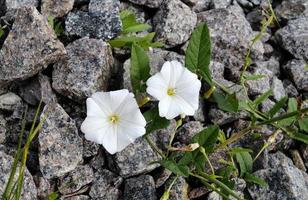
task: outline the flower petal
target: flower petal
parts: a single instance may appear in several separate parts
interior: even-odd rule
[[[169,62],[168,61],[164,63],[160,72],[162,75],[164,79],[168,84],[168,87],[175,88],[178,80],[182,75],[184,68],[181,63],[177,61],[173,61]]]
[[[99,103],[95,103],[97,102],[93,100],[95,99],[89,98],[86,100],[87,108],[87,116],[96,117],[101,117],[103,118],[107,116],[106,110],[102,109],[102,107],[97,104]]]
[[[147,85],[147,93],[151,95],[157,99],[160,100],[164,98],[167,94],[166,92],[168,88],[168,84],[164,79],[161,74],[162,73],[158,73],[148,79],[146,83]]]
[[[109,92],[110,96],[110,100],[112,109],[113,112],[118,113],[118,111],[122,109],[126,105],[126,101],[128,98],[132,98],[133,100],[134,95],[131,93],[126,89],[121,89],[123,90],[118,90]]]
[[[84,121],[81,126],[81,131],[85,134],[85,138],[88,140],[101,144],[102,144],[102,141],[103,137],[106,133],[105,134],[107,127],[108,129],[109,123],[105,120],[100,118],[92,117],[87,117]]]
[[[102,141],[103,145],[107,152],[109,152],[111,154],[116,154],[114,153],[118,152],[118,127],[115,125],[110,125],[107,130],[108,132],[105,136],[104,134]]]
[[[168,119],[172,119],[181,114],[181,110],[179,106],[174,102],[174,98],[170,97],[166,97],[166,98],[160,101],[158,105],[159,109],[159,115]]]
[[[101,110],[108,115],[112,113],[112,108],[111,110],[112,106],[111,108],[112,102],[110,100],[110,94],[107,92],[98,92],[94,93],[91,97],[100,108],[100,110]]]

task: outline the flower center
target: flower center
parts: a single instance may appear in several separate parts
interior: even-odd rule
[[[167,90],[167,94],[170,96],[174,96],[175,94],[175,88],[168,88]]]
[[[109,121],[113,124],[117,123],[119,120],[119,116],[115,114],[114,114],[109,117]]]

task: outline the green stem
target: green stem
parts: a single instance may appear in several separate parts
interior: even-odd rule
[[[182,118],[180,119],[176,122],[176,126],[172,133],[171,134],[168,146],[168,149],[171,149],[173,140],[174,140],[177,130],[182,124]]]
[[[154,143],[147,134],[145,137],[145,138],[148,143],[154,151],[160,155],[164,160],[166,157],[163,153]]]
[[[210,160],[206,153],[204,148],[201,146],[199,148],[201,153],[203,154],[211,169],[213,176],[215,173],[215,171],[213,165],[212,165]]]

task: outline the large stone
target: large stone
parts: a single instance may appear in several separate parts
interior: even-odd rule
[[[123,179],[112,172],[105,169],[101,169],[103,170],[99,170],[94,174],[95,178],[94,180],[91,188],[89,194],[92,198],[93,199],[97,199],[97,200],[101,199],[108,200],[118,200],[122,193],[120,189],[118,188],[122,185]]]
[[[68,115],[59,104],[52,103],[45,106],[43,114],[41,116],[41,122],[46,115],[46,119],[44,122],[38,138],[39,140],[39,157],[40,169],[44,177],[48,179],[62,176],[67,173],[75,169],[82,160],[82,139],[78,135],[78,130],[75,124],[75,121],[71,119]]]
[[[273,77],[273,79],[271,85],[272,90],[274,99],[277,101],[278,101],[282,98],[286,96],[287,96],[286,92],[283,85],[282,81],[276,77]]]
[[[145,139],[141,138],[138,138],[135,142],[131,144],[122,151],[118,153],[113,156],[114,165],[117,170],[122,177],[128,177],[138,175],[140,174],[149,172],[153,170],[159,166],[159,164],[152,164],[151,162],[160,160],[161,158],[150,146]]]
[[[36,74],[40,71],[44,69],[50,64],[55,62],[61,58],[65,53],[65,49],[63,45],[56,37],[53,30],[48,24],[47,20],[33,7],[25,7],[18,9],[12,29],[6,39],[0,52],[0,81],[10,81],[26,79]]]
[[[169,0],[163,2],[153,19],[154,29],[156,33],[156,40],[162,41],[167,47],[173,47],[182,44],[188,40],[197,22],[197,16],[189,7],[179,0]]]
[[[249,23],[245,18],[243,11],[237,6],[231,6],[227,8],[214,9],[204,12],[198,13],[198,23],[206,22],[210,30],[211,35],[212,49],[212,59],[225,65],[229,79],[236,80],[239,78],[239,70],[244,66],[245,58],[247,51],[250,47],[251,41],[255,35]],[[258,58],[262,58],[264,51],[263,44],[259,41],[253,46],[251,50],[251,54],[253,59]]]
[[[304,172],[295,167],[291,159],[279,151],[273,154],[269,154],[267,163],[264,167],[264,169],[256,171],[255,175],[263,179],[268,183],[269,187],[264,187],[257,185],[249,185],[248,190],[253,199],[288,199],[301,200],[306,199],[306,195],[308,191],[308,175]]]
[[[60,178],[59,179],[58,183],[59,181],[58,187],[61,194],[70,194],[78,191],[79,190],[83,187],[91,183],[94,179],[94,173],[92,168],[88,165],[81,165],[77,167],[76,168],[76,169],[70,172],[66,175]]]
[[[43,15],[57,17],[63,17],[73,9],[74,1],[75,0],[42,0],[42,2],[41,11]]]
[[[138,200],[143,199],[152,200],[156,200],[157,198],[156,194],[155,183],[153,177],[149,175],[141,175],[141,176],[128,179],[125,182],[124,196],[124,200]]]
[[[171,188],[170,193],[169,200],[184,200],[189,199],[188,196],[188,190],[189,186],[186,181],[183,177],[178,177],[174,184]],[[175,177],[171,177],[167,182],[165,186],[165,189],[169,188],[170,185]]]
[[[297,19],[293,20],[290,20],[286,26],[278,30],[275,35],[277,40],[281,47],[282,47],[289,52],[296,58],[301,59],[308,61],[308,30],[308,16],[306,17],[301,17]]]
[[[301,60],[297,60],[295,59],[288,62],[288,63],[283,66],[283,68],[286,73],[292,80],[295,84],[298,90],[306,91],[307,93],[308,89],[308,72],[305,68],[306,64],[307,65],[305,61]]]
[[[278,19],[282,21],[286,20],[290,20],[295,19],[301,16],[308,16],[308,1],[304,0],[286,0],[282,1],[280,5],[279,5],[275,8],[275,12],[277,16]]]
[[[111,69],[113,65],[114,59],[113,61],[112,51],[109,45],[103,41],[96,39],[83,38],[78,40],[77,40],[67,46],[66,49],[68,53],[66,58],[55,65],[53,73],[53,81],[52,86],[56,91],[65,96],[78,101],[82,101],[97,91],[106,90],[108,86],[109,80],[111,73]]]
[[[17,95],[14,93],[10,92],[2,95],[0,95],[0,110],[10,111],[14,111],[17,108],[22,104],[22,99]]]
[[[265,76],[256,80],[249,80],[245,83],[247,83],[248,91],[249,94],[255,96],[255,95],[259,95],[264,93],[271,89],[271,81],[273,77],[273,72],[267,69],[263,68],[256,68],[253,73],[252,75],[258,75]]]
[[[32,6],[37,7],[38,5],[38,0],[4,0],[5,4],[7,10],[17,9],[25,6]]]
[[[230,123],[240,118],[244,118],[248,116],[248,113],[242,111],[235,113],[226,112],[219,109],[213,107],[212,109],[211,107],[208,114],[210,119],[213,123],[220,125],[223,125],[229,123]]]
[[[160,7],[160,4],[165,0],[129,0],[130,2],[140,5],[144,5],[151,8],[156,8]]]
[[[120,4],[118,0],[111,2],[110,1],[106,2],[97,0],[91,0],[89,6],[89,12],[78,11],[70,12],[67,17],[65,23],[65,27],[66,33],[70,36],[76,36],[83,37],[87,36],[93,38],[97,38],[105,40],[108,40],[116,37],[121,30],[121,23],[119,15],[119,8]]]
[[[186,145],[190,144],[193,137],[195,135],[201,131],[203,130],[203,125],[198,121],[191,121],[186,123],[177,131],[177,133],[175,139],[181,143]]]
[[[12,169],[14,158],[6,154],[2,151],[0,151],[0,195],[2,196],[9,178],[10,173]],[[37,190],[32,177],[27,168],[25,168],[24,175],[24,181],[22,187],[21,199],[24,200],[36,200],[37,198]],[[19,171],[19,167],[17,167],[17,173],[13,180],[16,181],[18,176]]]
[[[42,100],[46,105],[50,102],[55,102],[57,101],[56,96],[52,90],[49,77],[46,76],[40,73],[38,76],[32,79],[24,81],[19,84],[19,94],[22,98],[25,101],[29,104],[35,106]]]
[[[292,82],[287,79],[285,79],[284,81],[283,79],[283,84],[287,95],[290,97],[298,97],[299,95],[298,91],[297,90],[297,89]]]

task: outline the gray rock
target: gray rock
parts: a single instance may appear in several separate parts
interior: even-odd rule
[[[92,168],[88,165],[79,165],[81,166],[77,166],[75,169],[64,176],[60,178],[59,177],[58,184],[59,192],[62,194],[70,194],[76,192],[82,188],[83,187],[91,183],[94,179],[94,173]]]
[[[245,8],[252,8],[254,6],[253,3],[247,0],[236,0],[238,4]]]
[[[85,139],[83,141],[83,157],[89,157],[97,155],[97,154],[99,150],[99,144],[89,141]]]
[[[274,199],[285,200],[289,199],[300,200],[307,199],[308,189],[308,175],[292,165],[280,165],[273,168],[264,169],[256,171],[254,175],[263,179],[268,183],[268,187],[264,187],[257,185],[252,185],[248,187],[248,190],[253,200],[254,199]]]
[[[62,176],[67,173],[75,169],[82,160],[82,139],[78,135],[78,130],[74,120],[72,120],[59,104],[52,103],[45,106],[43,114],[41,116],[41,120],[45,119],[44,118],[45,114],[47,114],[46,119],[43,125],[38,138],[39,142],[39,157],[40,169],[44,177],[48,179]]]
[[[189,38],[197,22],[197,16],[189,7],[179,0],[169,0],[163,2],[155,16],[153,17],[153,21],[154,29],[156,33],[156,40],[162,41],[167,47],[173,47],[185,43]]]
[[[91,160],[90,165],[91,165],[93,169],[97,170],[102,169],[105,164],[105,155],[101,152],[103,151],[99,151],[97,155]]]
[[[14,111],[17,108],[22,104],[22,99],[17,95],[14,93],[10,92],[2,95],[0,95],[0,110],[10,111]]]
[[[305,0],[284,0],[275,8],[275,12],[277,16],[277,18],[281,21],[286,20],[290,20],[295,19],[301,16],[308,16],[308,2]]]
[[[187,184],[186,180],[182,177],[178,177],[174,184],[171,188],[170,193],[169,200],[182,200],[189,199],[188,194],[189,185]],[[165,186],[165,189],[167,189],[170,185],[174,179],[176,177],[171,177],[167,182]]]
[[[138,7],[131,3],[127,2],[121,2],[120,6],[120,10],[127,10],[134,13],[136,17],[136,20],[140,23],[145,23],[146,21],[146,14],[144,10],[140,7]]]
[[[198,0],[192,8],[193,11],[197,13],[205,11],[209,9],[210,9],[210,7],[212,4],[212,0]]]
[[[114,1],[110,4],[108,4],[109,1],[105,3],[101,1],[97,0],[92,0],[89,5],[89,12],[78,11],[70,12],[67,17],[65,23],[65,27],[66,33],[70,36],[77,36],[82,37],[89,36],[87,37],[97,38],[105,40],[108,40],[116,37],[121,30],[121,23],[119,15],[119,7],[120,5],[118,0]]]
[[[243,90],[242,86],[235,83],[234,82],[223,79],[218,79],[220,80],[215,80],[229,90],[230,93],[235,93],[237,98],[237,99],[241,100],[245,100],[247,99],[247,95],[246,95],[244,90]],[[219,88],[216,89],[220,90]]]
[[[269,70],[273,72],[274,75],[279,76],[280,74],[280,64],[278,58],[277,58],[273,56],[271,56],[269,60],[263,61],[264,60],[256,61],[254,64],[256,69],[257,68],[264,68]]]
[[[46,179],[39,173],[33,176],[34,181],[37,188],[37,195],[39,199],[48,199],[48,195],[53,192],[53,186],[54,186],[50,181]]]
[[[103,13],[112,11],[114,8],[114,11],[118,13],[120,8],[120,1],[118,0],[90,0],[89,6],[88,8],[90,13]]]
[[[54,32],[48,24],[47,20],[33,7],[24,7],[19,9],[18,9],[12,29],[5,41],[0,52],[0,81],[13,81],[19,79],[26,79],[36,74],[45,68],[50,64],[55,62],[65,54],[65,49],[62,43],[58,41]]]
[[[225,112],[219,109],[215,108],[210,108],[208,115],[209,115],[210,120],[214,123],[219,125],[223,125],[229,123],[230,123],[240,118],[244,118],[248,116],[248,113],[242,111],[237,113],[235,113]]]
[[[46,104],[50,102],[55,102],[57,101],[56,96],[52,90],[49,77],[46,76],[40,73],[38,76],[33,79],[24,81],[25,82],[20,83],[19,90],[19,94],[22,98],[25,101],[29,104],[36,106],[41,100]]]
[[[283,85],[282,81],[275,76],[272,81],[271,86],[273,92],[273,96],[276,101],[278,101],[282,98],[286,96],[287,96],[286,92]]]
[[[249,95],[253,95],[253,96],[262,94],[266,92],[271,89],[271,84],[270,84],[273,77],[273,72],[267,69],[261,68],[256,68],[253,73],[252,75],[264,75],[265,77],[255,80],[249,80],[245,83],[247,83],[248,91]]]
[[[4,191],[13,165],[14,159],[14,158],[8,155],[2,151],[0,151],[0,193],[2,197],[2,195]],[[28,200],[36,200],[37,198],[37,190],[32,177],[30,173],[27,168],[25,168],[24,175],[24,180],[22,188],[21,198],[19,199]],[[13,180],[17,181],[19,171],[19,167],[17,167],[17,171],[16,175]]]
[[[296,88],[291,81],[290,81],[286,79],[284,81],[283,79],[283,84],[286,92],[289,97],[295,97],[299,96],[299,94]]]
[[[203,126],[201,122],[197,121],[192,121],[185,123],[177,132],[175,139],[181,143],[186,145],[190,144],[193,137],[195,135],[201,131],[203,130]]]
[[[7,10],[17,9],[25,6],[32,6],[37,7],[38,5],[38,0],[4,0],[5,4]]]
[[[82,101],[97,91],[106,90],[108,86],[110,75],[111,77],[111,69],[114,62],[112,54],[112,50],[108,44],[101,40],[85,38],[83,38],[70,43],[66,48],[68,53],[67,58],[55,64],[53,74],[53,81],[52,86],[56,91],[65,96],[77,101]]]
[[[169,170],[165,168],[163,168],[157,173],[155,173],[155,187],[158,188],[165,184],[165,183],[169,178],[172,174],[173,173]]]
[[[284,64],[283,68],[287,75],[290,76],[291,79],[295,84],[298,90],[308,91],[308,72],[306,69],[305,71],[306,62],[302,60],[297,60],[296,59],[289,61],[285,66]]]
[[[0,144],[1,144],[5,141],[6,137],[6,121],[2,115],[0,115]]]
[[[140,174],[149,172],[153,170],[159,166],[159,164],[149,164],[153,161],[157,161],[161,159],[161,157],[155,153],[145,139],[141,138],[139,138],[132,144],[131,144],[121,152],[115,154],[113,157],[114,164],[117,170],[122,177],[128,177],[138,175]]]
[[[151,200],[155,200],[157,199],[156,194],[155,183],[153,177],[149,175],[141,175],[141,176],[128,179],[125,182],[124,196],[124,200],[137,200],[144,199]]]
[[[211,60],[210,65],[209,67],[212,74],[213,79],[219,80],[224,79],[224,71],[225,67],[222,63],[214,61],[212,61]]]
[[[245,18],[244,14],[242,10],[236,6],[231,6],[226,9],[214,9],[204,12],[198,13],[198,23],[205,22],[208,24],[211,33],[212,51],[212,58],[214,61],[221,62],[227,68],[225,68],[230,77],[228,78],[232,80],[237,80],[239,76],[239,71],[244,64],[246,54],[252,39],[254,37],[254,33],[249,23]],[[253,46],[252,51],[252,58],[258,58],[262,59],[264,51],[263,44],[259,41]]]
[[[99,200],[99,199],[110,200],[118,200],[121,195],[122,192],[119,188],[123,181],[123,178],[120,177],[110,171],[106,170],[107,169],[103,169],[98,171],[97,171],[94,176],[95,176],[95,180],[94,180],[91,188],[89,194],[93,200],[94,199]]]
[[[161,3],[165,0],[129,0],[130,2],[140,5],[144,5],[151,8],[156,8],[160,7]]]
[[[246,187],[246,183],[244,179],[236,178],[235,178],[234,182],[235,186],[234,184],[234,190],[237,194],[239,196],[244,199],[244,194],[243,192]],[[223,200],[223,199],[219,194],[215,192],[211,192],[208,197],[207,200]],[[230,197],[229,195],[230,199],[235,200],[235,198],[231,196]]]
[[[42,14],[46,16],[61,17],[65,16],[68,13],[73,9],[74,1],[75,0],[60,0],[62,1],[56,0],[42,0],[41,10]]]
[[[63,199],[64,200],[88,200],[92,199],[88,196],[84,195],[78,195],[76,196],[72,196],[63,198]],[[62,200],[62,198],[60,199],[61,200]]]
[[[205,110],[204,112],[205,104],[204,99],[201,97],[199,97],[199,106],[197,110],[195,112],[193,116],[196,121],[204,122],[205,120]]]
[[[275,36],[280,46],[289,52],[296,58],[301,59],[308,60],[308,42],[307,38],[308,30],[308,16],[306,17],[302,17],[294,20],[290,20],[286,26],[278,30],[275,34]]]
[[[158,72],[159,72],[163,64],[167,61],[176,60],[182,63],[184,63],[184,56],[178,54],[174,52],[164,50],[155,48],[153,48],[148,52],[148,56],[149,56],[151,71],[150,69],[150,74],[153,75]],[[130,90],[128,91],[132,91],[132,89],[130,75],[130,59],[126,60],[123,66],[124,71],[123,76],[123,88]]]
[[[217,9],[222,8],[226,8],[231,5],[231,1],[233,0],[212,0],[212,8]]]

